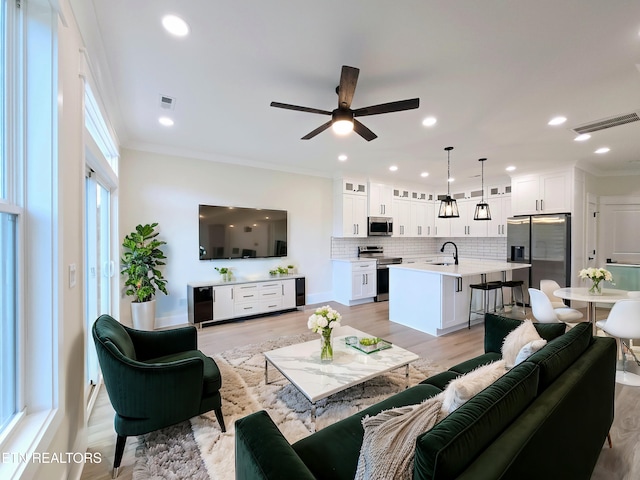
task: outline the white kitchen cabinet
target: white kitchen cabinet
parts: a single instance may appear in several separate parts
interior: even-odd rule
[[[400,199],[401,200],[410,200],[410,189],[404,187],[400,187],[394,186],[392,192],[393,199],[396,200]]]
[[[450,219],[450,237],[487,237],[487,221],[474,221],[475,209],[476,205],[481,201],[481,198],[457,201],[460,217]]]
[[[394,217],[393,234],[394,237],[407,237],[412,236],[411,217],[411,202],[408,200],[398,200],[394,199],[393,204]]]
[[[512,178],[512,209],[513,215],[539,214],[550,213],[571,213],[573,186],[572,171],[562,171],[537,175],[529,175]]]
[[[368,302],[373,300],[377,293],[376,272],[376,260],[348,261],[334,260],[333,265],[333,275],[334,297],[339,303],[350,306]]]
[[[491,213],[491,220],[487,221],[488,233],[486,234],[490,237],[506,237],[506,226],[507,220],[511,215],[511,196],[499,196],[490,198],[486,201],[489,205]]]
[[[234,298],[233,286],[229,285],[213,287],[213,321],[219,321],[229,319],[234,317]]]
[[[431,236],[433,228],[433,204],[425,202],[418,202],[410,201],[411,219],[411,236],[416,237],[426,237]]]
[[[441,309],[442,314],[440,328],[442,330],[464,323],[464,319],[468,321],[468,317],[470,305],[470,285],[476,283],[480,283],[482,277],[478,276],[455,277],[447,276],[441,276],[441,296],[442,300]]]
[[[410,200],[413,202],[433,202],[434,198],[434,194],[432,192],[428,192],[423,190],[412,190],[410,193]]]
[[[393,216],[392,206],[393,194],[393,188],[391,185],[387,185],[380,183],[369,182],[369,216],[385,216],[389,217]]]
[[[336,216],[339,218],[334,218],[334,236],[341,237],[367,237],[367,197],[358,195],[344,194],[336,198]]]
[[[357,180],[349,179],[341,179],[341,183],[342,187],[341,193],[353,194],[358,195],[367,196],[367,189],[366,182]]]
[[[490,185],[487,189],[486,193],[488,198],[499,197],[505,195],[511,195],[511,184],[501,184],[499,185]]]

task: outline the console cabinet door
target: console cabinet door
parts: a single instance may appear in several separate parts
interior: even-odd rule
[[[234,287],[229,285],[230,286],[221,286],[213,288],[213,320],[216,321],[233,318],[234,314]]]
[[[296,288],[295,279],[287,279],[281,281],[282,297],[282,308],[287,309],[296,308]]]

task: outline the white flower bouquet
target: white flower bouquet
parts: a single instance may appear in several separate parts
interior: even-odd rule
[[[308,320],[308,328],[314,332],[321,334],[321,361],[332,361],[333,357],[333,351],[331,341],[331,334],[333,329],[341,326],[341,314],[327,305],[314,310],[316,311],[311,315]]]
[[[589,289],[589,293],[593,295],[602,295],[602,290],[601,281],[607,281],[613,283],[613,278],[611,273],[607,270],[603,268],[595,268],[592,267],[580,270],[579,275],[581,279],[585,280],[590,279],[593,285]]]

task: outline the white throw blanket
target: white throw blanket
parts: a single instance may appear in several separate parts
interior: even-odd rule
[[[421,403],[384,411],[372,417],[366,416],[361,420],[365,431],[356,473],[355,480],[387,480],[412,479],[415,449],[417,437],[430,429],[447,414],[441,412],[442,402],[442,393]]]

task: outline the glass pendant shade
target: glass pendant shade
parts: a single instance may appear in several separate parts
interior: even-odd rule
[[[485,220],[491,220],[490,206],[484,200],[484,162],[488,159],[484,158],[479,159],[482,166],[482,197],[481,202],[477,204],[475,209],[474,220],[482,221]]]
[[[456,200],[451,197],[450,192],[450,182],[451,177],[450,172],[450,152],[455,147],[446,147],[448,162],[447,183],[447,196],[441,202],[439,211],[438,218],[459,218],[459,213],[457,204]]]
[[[445,199],[441,201],[438,217],[441,218],[459,218],[459,212],[456,200],[447,195]]]
[[[489,204],[487,203],[481,202],[476,205],[475,213],[474,216],[474,220],[491,220],[491,216]]]

